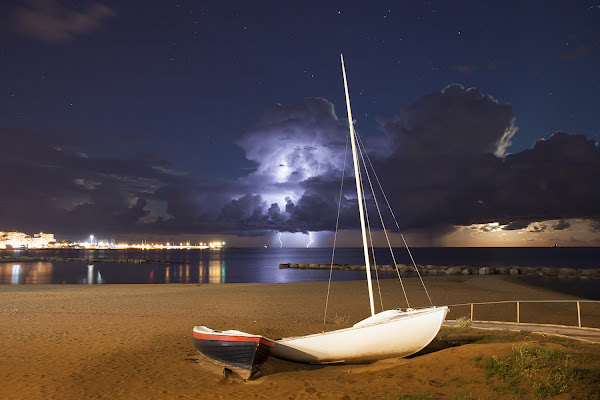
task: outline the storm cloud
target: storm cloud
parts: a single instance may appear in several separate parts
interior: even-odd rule
[[[562,220],[551,229],[562,230],[570,228],[567,219],[578,218],[596,220],[599,216],[600,189],[590,184],[600,171],[600,153],[596,143],[582,136],[558,132],[548,138],[536,141],[530,149],[516,154],[507,154],[507,149],[518,129],[510,106],[472,88],[466,89],[459,85],[450,85],[440,92],[427,95],[381,124],[389,153],[375,151],[370,154],[395,212],[403,227],[447,233],[450,227],[498,222],[506,230],[525,229],[542,232],[547,226],[533,224],[549,220]],[[294,164],[293,174],[306,179],[287,179],[288,186],[274,187],[264,184],[265,194],[280,190],[287,203],[279,202],[276,214],[262,206],[263,213],[258,215],[257,209],[252,210],[255,222],[261,219],[263,227],[281,231],[329,230],[334,226],[337,209],[337,191],[342,161],[337,155],[330,159],[331,149],[335,148],[343,155],[343,143],[339,138],[347,129],[323,99],[309,99],[299,105],[286,108],[278,105],[264,113],[262,120],[241,142],[258,166],[253,178],[260,177],[266,182],[278,181],[278,168]],[[347,182],[341,209],[341,228],[349,229],[356,225],[356,205],[352,182]],[[295,157],[298,150],[311,154]],[[293,137],[293,145],[284,144]],[[256,156],[262,148],[264,157]],[[285,164],[276,160],[285,158]]]
[[[347,122],[338,120],[333,105],[323,98],[309,98],[298,104],[288,107],[277,104],[267,107],[259,118],[255,127],[247,132],[238,140],[238,144],[244,149],[247,159],[255,162],[257,166],[256,170],[247,179],[279,183],[283,182],[298,183],[317,176],[327,176],[341,171],[343,164]]]
[[[486,96],[473,88],[465,89],[460,85],[454,84],[446,87],[441,92],[428,95],[384,123],[384,131],[389,136],[397,151],[406,156],[420,158],[445,157],[468,157],[485,154],[493,154],[499,157],[503,156],[517,130],[510,105],[502,104],[490,96]]]
[[[255,167],[247,175],[235,180],[216,179],[202,180],[191,172],[176,171],[169,161],[155,155],[134,153],[129,157],[114,158],[102,157],[86,151],[94,145],[79,136],[42,132],[18,132],[4,130],[0,136],[0,178],[4,187],[0,203],[0,218],[6,228],[27,231],[45,230],[65,234],[97,233],[120,234],[151,232],[155,234],[229,233],[243,235],[259,235],[274,231],[287,232],[329,231],[335,228],[348,127],[345,118],[337,115],[333,105],[323,98],[310,98],[289,106],[276,104],[266,108],[253,127],[239,137],[237,143]],[[594,183],[600,174],[600,150],[595,142],[581,135],[558,132],[535,142],[530,149],[514,154],[506,153],[518,129],[511,107],[473,89],[451,84],[439,92],[427,95],[382,121],[379,134],[370,134],[374,142],[386,145],[367,150],[401,226],[434,234],[446,233],[459,226],[495,223],[504,230],[528,229],[533,231],[570,229],[569,219],[588,219],[595,228],[600,220],[600,188]],[[340,229],[358,228],[358,211],[349,152],[340,215]],[[550,220],[560,221],[551,225],[543,222]],[[370,221],[377,227],[376,217]]]

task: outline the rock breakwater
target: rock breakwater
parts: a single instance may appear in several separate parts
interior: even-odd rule
[[[426,275],[510,275],[533,276],[590,279],[600,279],[600,268],[591,269],[589,268],[566,268],[535,266],[504,266],[500,267],[484,266],[448,266],[427,265],[419,267],[419,273]],[[351,271],[361,270],[364,271],[366,267],[364,265],[342,264],[304,264],[288,263],[286,264],[279,264],[279,269],[329,269]],[[403,264],[398,264],[398,270],[402,273],[415,273],[415,267]],[[376,269],[380,272],[396,272],[395,265],[379,265]],[[375,270],[375,266],[371,266],[371,270]]]
[[[147,263],[154,264],[170,264],[173,262],[166,260],[157,260],[135,259],[117,259],[107,258],[63,257],[42,257],[20,256],[0,256],[0,262],[33,262],[37,261],[58,262],[81,262],[90,263],[94,262],[107,263],[122,263],[143,264]]]

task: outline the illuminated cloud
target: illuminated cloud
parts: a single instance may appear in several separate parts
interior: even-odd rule
[[[531,224],[528,228],[528,232],[536,233],[543,232],[547,229],[547,225],[538,223],[534,223],[536,224]]]
[[[249,180],[273,183],[295,183],[304,181],[312,177],[328,175],[342,170],[346,139],[347,122],[338,120],[332,104],[323,98],[309,98],[295,105],[288,107],[276,104],[266,108],[253,129],[244,134],[237,142],[244,150],[247,159],[256,162],[256,170],[248,178]]]
[[[412,228],[436,224],[436,230],[447,232],[447,225],[468,217],[470,211],[467,206],[438,204],[443,198],[436,192],[428,192],[427,185],[435,186],[437,191],[453,192],[452,180],[465,180],[454,168],[463,169],[465,163],[486,163],[492,153],[502,156],[516,130],[510,106],[498,104],[496,100],[473,89],[466,90],[460,85],[450,85],[442,91],[426,96],[382,125],[385,136],[374,141],[387,144],[376,149],[386,148],[387,153],[379,151],[371,155],[392,185],[393,202],[405,217],[403,222]],[[346,122],[338,119],[332,105],[324,99],[307,99],[301,103],[287,107],[275,104],[264,111],[255,127],[238,141],[245,151],[248,159],[256,162],[256,170],[243,181],[250,182],[253,190],[235,197],[224,208],[228,214],[240,216],[241,226],[276,230],[286,232],[332,230],[335,226],[339,186],[347,133]],[[357,226],[357,213],[353,182],[348,182],[341,210],[341,227],[349,229]],[[423,168],[412,175],[399,172],[409,164]],[[257,194],[261,195],[262,205],[249,206],[246,200]],[[454,178],[446,179],[443,172],[455,174]],[[271,211],[267,213],[267,204],[277,204]],[[440,220],[440,210],[450,213]],[[441,155],[444,160],[443,164],[438,161]]]

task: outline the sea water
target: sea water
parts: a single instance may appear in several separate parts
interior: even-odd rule
[[[56,249],[34,250],[0,250],[0,256],[61,257],[84,258],[92,261],[86,262],[45,261],[0,262],[0,284],[122,284],[207,283],[211,284],[226,283],[297,282],[328,281],[330,273],[328,269],[318,270],[280,269],[278,264],[293,263],[329,264],[332,260],[332,250],[328,248],[227,248],[218,250],[133,250],[78,250]],[[589,268],[600,268],[600,248],[415,248],[411,250],[418,265],[450,266],[455,265],[482,266],[535,266]],[[532,278],[527,282],[575,294],[585,292],[595,298],[600,298],[599,280],[576,280]],[[334,264],[364,264],[362,248],[336,248]],[[332,280],[351,280],[364,279],[364,271],[332,270]],[[169,264],[153,264],[115,263],[97,262],[98,258],[120,259],[167,260]],[[393,263],[388,249],[375,249],[375,261],[380,265]],[[405,249],[395,249],[394,253],[398,264],[411,264],[410,257]],[[396,277],[396,273],[379,273],[382,278]]]

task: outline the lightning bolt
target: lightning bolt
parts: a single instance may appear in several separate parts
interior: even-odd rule
[[[306,247],[309,248],[309,246],[313,243],[312,234],[309,230],[308,234],[310,242],[308,243]]]
[[[283,233],[279,232],[279,236],[278,237],[280,244],[280,248],[282,248],[282,239],[281,241],[282,234]]]

